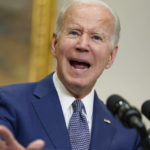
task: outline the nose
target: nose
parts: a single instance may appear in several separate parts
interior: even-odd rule
[[[78,40],[77,47],[76,49],[83,52],[88,51],[89,51],[89,41],[90,43],[89,38],[87,34],[83,34],[83,36],[82,34]]]

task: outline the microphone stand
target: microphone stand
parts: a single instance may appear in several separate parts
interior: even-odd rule
[[[141,144],[143,148],[143,150],[150,150],[150,132],[146,130],[146,128],[144,124],[143,123],[142,121],[141,126],[140,128],[136,128],[141,138]]]
[[[131,127],[136,129],[139,134],[141,138],[141,144],[143,148],[143,150],[150,150],[150,130],[147,130],[144,124],[139,117],[135,116],[135,112],[134,110],[130,110],[125,113],[126,118],[129,118],[126,120],[129,120],[130,124],[131,125],[126,127]]]

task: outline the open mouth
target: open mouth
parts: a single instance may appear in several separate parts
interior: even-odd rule
[[[86,69],[90,68],[91,65],[87,62],[78,60],[71,60],[69,61],[71,66],[76,69]]]

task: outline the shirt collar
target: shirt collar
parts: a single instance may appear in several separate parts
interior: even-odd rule
[[[73,102],[75,99],[64,86],[60,80],[59,79],[56,72],[55,72],[53,76],[53,79],[56,90],[58,94],[59,99],[63,110],[64,115],[65,115],[70,106]]]
[[[55,72],[53,76],[53,79],[56,90],[57,90],[60,101],[63,111],[64,114],[66,114],[66,113],[71,105],[72,105],[73,102],[76,98],[72,96],[64,86],[60,80],[59,79],[56,72]],[[85,112],[88,120],[91,120],[93,111],[94,94],[94,89],[92,89],[92,91],[86,96],[82,99],[81,99],[83,103],[85,108]]]

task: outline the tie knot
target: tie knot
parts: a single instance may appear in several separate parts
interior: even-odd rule
[[[83,104],[81,100],[76,100],[72,103],[73,111],[76,112],[82,112],[83,106]]]

